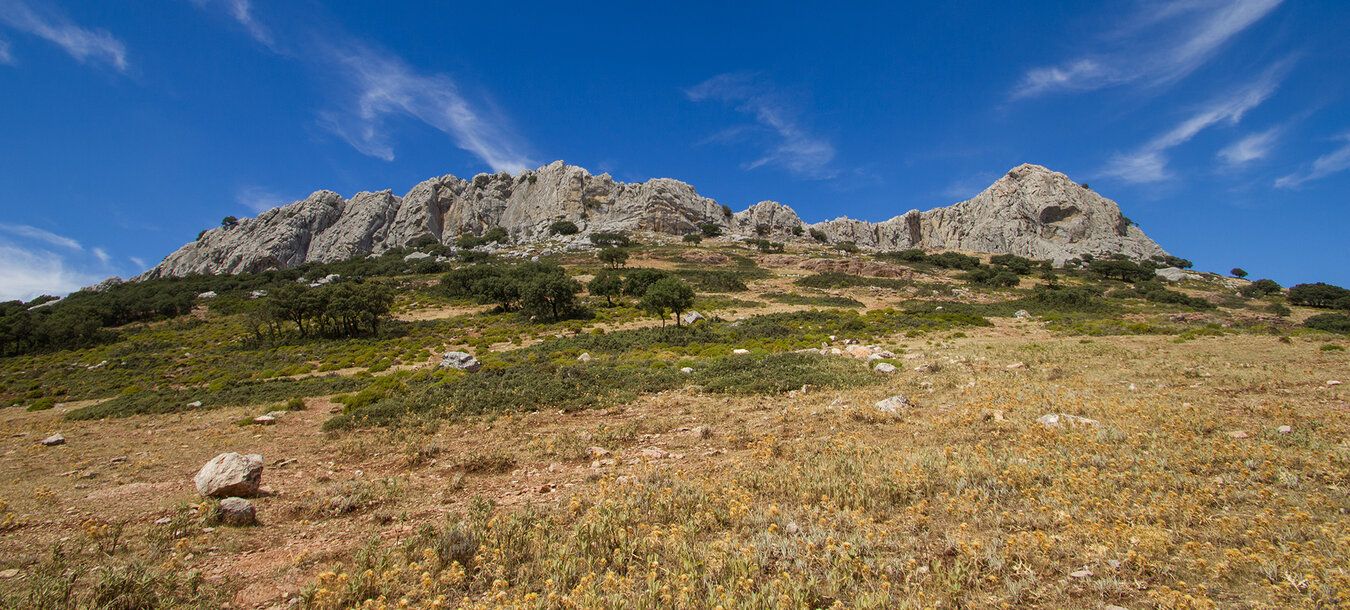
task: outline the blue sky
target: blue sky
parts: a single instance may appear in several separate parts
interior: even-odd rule
[[[1349,285],[1350,169],[1350,4],[1340,1],[1243,0],[905,3],[678,3],[669,5],[351,1],[326,5],[308,0],[162,0],[130,3],[68,0],[0,0],[0,299],[64,292],[112,275],[134,276],[227,215],[247,216],[325,187],[344,194],[388,188],[401,195],[426,177],[534,167],[559,159],[628,181],[673,177],[738,210],[766,198],[792,205],[808,222],[841,216],[877,220],[968,199],[1015,165],[1029,161],[1063,172],[1112,199],[1164,248],[1214,272],[1238,266],[1286,285],[1314,280]]]

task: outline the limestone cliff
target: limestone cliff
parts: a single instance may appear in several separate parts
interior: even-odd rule
[[[545,238],[552,222],[569,219],[585,233],[604,231],[648,231],[678,235],[695,231],[704,223],[717,224],[731,235],[754,236],[758,225],[767,225],[774,240],[792,239],[794,226],[818,230],[835,242],[850,240],[863,247],[882,249],[927,248],[1016,254],[1028,257],[1061,260],[1087,253],[1119,252],[1137,258],[1163,253],[1162,249],[1122,216],[1118,206],[1059,173],[1032,164],[1020,165],[971,200],[924,212],[914,211],[877,223],[841,218],[806,226],[788,205],[765,201],[730,216],[715,200],[700,196],[690,184],[663,178],[635,184],[617,183],[607,173],[597,176],[559,161],[533,171],[477,175],[471,181],[447,175],[422,182],[401,198],[388,191],[359,193],[347,200],[330,191],[318,191],[303,200],[271,210],[232,226],[212,229],[167,257],[141,278],[207,273],[233,273],[292,267],[308,261],[328,262],[405,245],[426,236],[449,243],[464,231],[477,234],[502,226],[520,243]]]

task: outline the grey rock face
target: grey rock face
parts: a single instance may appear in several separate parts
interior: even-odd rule
[[[203,466],[194,479],[195,486],[201,495],[211,497],[250,497],[257,494],[263,470],[263,458],[256,454],[244,455],[237,453],[222,453]]]
[[[898,415],[902,414],[913,406],[907,397],[902,395],[897,395],[882,400],[875,403],[874,408],[883,413]]]
[[[248,526],[256,523],[256,510],[252,502],[243,498],[235,497],[227,497],[221,501],[218,507],[218,515],[222,523],[233,526]]]
[[[452,368],[462,370],[469,372],[475,372],[481,368],[481,363],[471,355],[465,352],[455,351],[443,353],[440,366],[444,368]]]
[[[947,207],[921,212],[914,210],[880,223],[870,223],[843,218],[811,225],[825,233],[834,241],[852,240],[859,245],[886,250],[916,248],[1004,253],[1059,262],[1085,254],[1121,253],[1134,258],[1143,258],[1166,253],[1122,215],[1117,204],[1078,184],[1063,174],[1033,164],[1024,164],[1012,170],[974,198]]]
[[[852,241],[863,247],[886,250],[916,248],[1004,253],[1060,261],[1085,254],[1121,253],[1138,258],[1166,253],[1121,215],[1118,206],[1061,174],[1030,163],[1017,167],[971,200],[923,212],[913,210],[879,223],[842,218],[806,226],[792,208],[770,200],[729,216],[718,202],[699,195],[691,185],[663,177],[636,184],[619,183],[607,174],[596,175],[559,161],[532,171],[476,175],[471,181],[448,175],[423,181],[401,198],[388,191],[357,193],[349,201],[330,191],[317,191],[305,199],[240,221],[237,225],[210,229],[137,279],[204,273],[235,273],[289,268],[308,261],[329,262],[369,253],[378,254],[428,236],[447,244],[465,232],[480,235],[493,227],[504,227],[516,242],[549,239],[548,226],[563,219],[575,223],[581,231],[570,239],[581,245],[590,233],[606,231],[647,231],[679,235],[694,232],[704,223],[716,224],[732,236],[753,237],[762,224],[774,240],[811,239],[794,236],[794,230],[819,229],[833,241]]]
[[[57,433],[41,441],[40,444],[47,446],[57,446],[66,444],[66,439],[61,434]]]
[[[680,322],[685,325],[691,325],[699,321],[706,321],[706,318],[700,313],[697,311],[691,310],[684,313],[680,316]]]

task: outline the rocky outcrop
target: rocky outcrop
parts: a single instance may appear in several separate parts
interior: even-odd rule
[[[680,235],[696,231],[701,224],[714,223],[733,236],[754,237],[760,229],[776,240],[811,239],[803,229],[817,229],[833,242],[851,241],[862,247],[887,250],[911,248],[944,249],[1016,254],[1035,258],[1061,260],[1085,254],[1121,253],[1137,258],[1165,253],[1122,215],[1117,205],[1061,174],[1036,165],[1020,165],[971,200],[921,213],[917,209],[878,223],[843,218],[805,225],[795,211],[780,203],[764,200],[734,215],[684,182],[663,178],[628,185],[559,161],[530,172],[483,174],[467,180],[448,175],[424,181],[400,198],[389,191],[359,193],[348,200],[330,191],[318,191],[303,200],[204,233],[137,279],[204,273],[234,273],[289,268],[310,261],[329,262],[367,253],[378,253],[426,239],[449,243],[462,233],[481,234],[494,227],[504,227],[517,242],[547,238],[550,224],[563,219],[575,223],[583,234],[604,231],[647,231]]]
[[[203,466],[194,478],[195,485],[200,495],[208,497],[252,497],[258,493],[264,466],[262,456],[254,454],[244,455],[237,453],[222,453]]]
[[[857,245],[885,250],[916,248],[1015,254],[1031,258],[1061,261],[1085,254],[1121,253],[1137,259],[1166,253],[1122,214],[1117,204],[1078,184],[1065,175],[1036,165],[1024,164],[1012,170],[974,198],[950,206],[922,212],[913,210],[884,222],[872,223],[843,218],[810,225],[826,234],[832,242],[854,241]]]

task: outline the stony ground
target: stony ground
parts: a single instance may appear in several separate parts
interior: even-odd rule
[[[615,408],[564,413],[554,409],[400,427],[324,433],[319,427],[340,407],[319,396],[267,426],[236,424],[259,413],[258,406],[92,421],[62,419],[78,402],[44,412],[0,409],[0,591],[18,608],[26,590],[58,586],[40,571],[60,553],[80,587],[103,587],[98,566],[134,567],[182,604],[241,608],[342,607],[372,598],[380,604],[560,607],[888,607],[1330,607],[1350,604],[1350,408],[1347,352],[1321,349],[1327,339],[1244,334],[1178,340],[1168,335],[1084,337],[1049,331],[1038,319],[993,318],[994,327],[879,340],[898,355],[901,371],[859,388],[744,397],[703,394],[697,386],[648,396]],[[254,499],[261,524],[237,529],[213,522],[213,505],[196,494],[191,478],[212,456],[230,451],[263,455],[265,495]],[[1058,412],[1092,419],[1094,424],[1046,428],[1036,418]],[[913,405],[894,416],[876,412],[874,402],[901,394]],[[467,555],[443,551],[458,531],[476,540]],[[757,293],[791,287],[779,277],[753,286]],[[863,289],[855,292],[868,306],[886,301]],[[54,432],[67,439],[61,446],[38,444]]]

